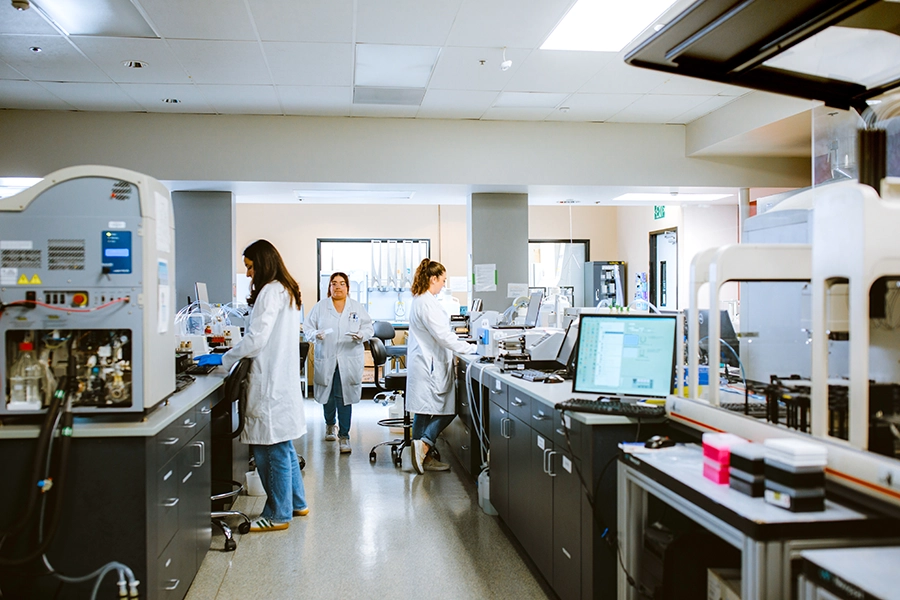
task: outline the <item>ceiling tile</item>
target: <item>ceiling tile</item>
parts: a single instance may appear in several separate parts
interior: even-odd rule
[[[157,39],[123,38],[105,38],[81,36],[71,38],[79,49],[114,81],[122,83],[190,83],[190,79],[182,66],[169,48],[165,41]],[[127,60],[139,60],[147,64],[146,68],[138,69],[127,68],[122,63]]]
[[[599,70],[613,58],[611,53],[538,50],[532,51],[504,89],[504,91],[574,92],[583,86]]]
[[[214,113],[215,111],[203,95],[198,87],[192,84],[169,84],[165,85],[151,84],[136,84],[126,83],[120,84],[119,88],[142,106],[144,110],[151,112],[170,113]],[[173,98],[180,101],[176,104],[164,103],[166,98]]]
[[[262,52],[257,42],[243,42],[176,40],[170,40],[169,43],[173,51],[195,82],[205,84],[231,85],[236,84],[255,85],[272,83]]]
[[[33,10],[19,11],[13,8],[10,2],[2,2],[0,5],[0,34],[14,33],[29,34],[45,34],[50,35],[58,33],[55,29],[45,21],[37,11]]]
[[[690,109],[674,118],[675,119],[669,122],[687,124],[716,110],[737,99],[732,96],[713,96],[695,107]]]
[[[359,0],[357,5],[356,28],[356,41],[362,43],[415,45],[424,46],[443,46],[446,42],[452,25],[463,0],[451,0],[439,2],[423,2],[419,0]]]
[[[447,41],[449,46],[532,48],[539,46],[567,11],[572,0],[493,0],[489,3],[482,0],[464,0]]]
[[[633,67],[623,62],[618,55],[601,69],[597,74],[577,91],[587,93],[636,93],[643,94],[651,91],[669,79],[671,75],[655,71]]]
[[[677,75],[670,75],[668,81],[653,89],[652,94],[683,95],[704,95],[709,96],[720,95],[737,97],[749,92],[747,89],[729,85],[722,83]]]
[[[268,85],[198,85],[200,92],[214,110],[220,114],[283,114],[282,109],[278,101],[274,86]]]
[[[497,96],[497,92],[489,91],[433,90],[429,88],[417,114],[421,118],[450,119],[478,119],[489,109]]]
[[[20,73],[4,62],[0,60],[0,80],[28,80],[24,75]]]
[[[289,42],[264,42],[263,48],[274,82],[279,85],[330,86],[349,86],[352,82],[353,57],[351,44],[304,43]]]
[[[244,0],[133,0],[145,10],[151,24],[159,35],[165,38],[225,40],[257,40],[256,33],[252,25]]]
[[[278,85],[276,89],[286,115],[350,116],[350,107],[352,96],[352,90],[351,86],[334,87],[290,86]]]
[[[94,110],[121,112],[141,111],[142,107],[126,94],[115,83],[73,83],[39,82],[39,85],[64,101],[74,109],[83,111]]]
[[[506,86],[532,50],[508,48],[505,56],[513,61],[513,65],[508,71],[501,71],[500,66],[502,59],[502,48],[473,48],[443,47],[429,85],[429,89],[438,89],[500,91]]]
[[[353,39],[353,0],[330,0],[317,2],[289,0],[254,0],[250,4],[254,20],[261,40],[266,41],[292,41],[334,43],[351,43]]]
[[[553,108],[489,108],[481,118],[483,120],[515,120],[528,121],[543,120],[556,110]]]
[[[546,118],[552,121],[605,121],[625,108],[640,98],[641,94],[591,94],[577,93],[569,97],[560,108]],[[563,106],[569,109],[563,112]]]
[[[377,105],[369,104],[351,104],[351,116],[356,117],[381,117],[410,118],[415,117],[419,107],[414,106]]]
[[[632,123],[674,123],[678,116],[698,106],[710,97],[698,96],[664,96],[644,95],[624,109],[607,120],[609,122]]]
[[[40,81],[109,82],[109,78],[96,66],[86,58],[62,36],[17,35],[12,36],[0,36],[0,56],[5,62],[31,80]],[[31,51],[30,47],[39,47],[43,50],[38,53]]]
[[[35,83],[28,81],[20,81],[0,80],[0,103],[4,108],[34,110],[72,110],[73,108],[47,90]]]

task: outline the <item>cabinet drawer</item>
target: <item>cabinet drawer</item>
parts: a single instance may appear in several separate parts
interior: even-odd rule
[[[532,399],[531,406],[531,414],[530,425],[537,431],[544,436],[552,440],[554,438],[553,429],[555,409],[552,407],[536,399]]]
[[[509,388],[508,393],[508,409],[511,414],[530,426],[534,425],[532,424],[531,414],[532,398],[528,395],[514,388]]]
[[[178,519],[180,499],[179,494],[179,484],[180,480],[178,468],[179,460],[170,460],[158,474],[156,507],[157,505],[157,547],[155,556],[159,556],[170,542],[178,529],[179,519]]]
[[[508,409],[508,388],[507,384],[490,374],[484,374],[483,382],[488,391],[490,401],[505,409]]]
[[[185,445],[191,436],[184,428],[180,418],[167,426],[156,436],[155,440],[157,452],[157,465],[164,465],[177,454],[180,449]],[[189,413],[193,418],[193,412]]]
[[[215,392],[205,398],[196,405],[194,409],[194,417],[197,425],[194,431],[199,431],[208,424],[209,424],[211,419],[212,407],[214,403],[215,395],[219,392]]]
[[[157,564],[157,579],[156,583],[157,591],[156,597],[165,600],[181,600],[186,595],[187,589],[191,582],[188,572],[184,565],[187,546],[182,539],[176,539],[167,547],[159,558]]]

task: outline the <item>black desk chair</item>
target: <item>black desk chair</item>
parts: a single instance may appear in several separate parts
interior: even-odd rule
[[[396,334],[393,326],[388,321],[373,321],[374,332],[374,336],[378,338],[383,342],[387,356],[391,361],[393,371],[399,371],[398,364],[402,361],[405,365],[405,358],[407,354],[407,345],[395,345],[393,342]]]
[[[308,389],[307,360],[311,344],[309,342],[301,341],[300,344],[300,379],[302,394],[304,398],[308,398]]]
[[[403,449],[412,445],[411,431],[412,427],[412,419],[406,408],[405,396],[406,380],[406,372],[395,372],[385,373],[384,368],[388,357],[382,340],[378,337],[372,337],[369,341],[370,350],[373,358],[374,366],[374,383],[379,392],[373,399],[377,402],[381,402],[385,405],[390,402],[403,402],[403,417],[383,419],[376,422],[380,426],[387,427],[402,428],[404,437],[379,443],[372,447],[369,456],[370,462],[375,463],[377,458],[376,449],[380,446],[388,445],[391,449],[391,454],[394,465],[399,468],[402,464],[402,453]]]
[[[228,435],[221,435],[229,442],[241,434],[244,426],[243,416],[245,412],[247,383],[252,358],[243,358],[234,365],[225,381],[223,398],[217,406],[224,407],[222,411],[214,411],[213,418],[231,418],[232,404],[236,404],[240,422],[235,430],[231,432],[231,423],[228,424]],[[242,520],[237,529],[242,534],[249,533],[251,521],[244,512],[233,510],[222,510],[226,501],[232,500],[244,490],[243,483],[232,480],[212,480],[213,489],[227,491],[211,494],[212,503],[211,520],[225,535],[225,551],[232,551],[236,549],[236,543],[233,538],[233,532],[224,518],[239,516]],[[212,452],[212,461],[226,460],[216,452]],[[220,468],[214,468],[215,473],[224,470]],[[226,472],[230,472],[230,466],[227,467]]]

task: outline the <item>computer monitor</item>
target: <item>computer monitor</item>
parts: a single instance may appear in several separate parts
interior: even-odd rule
[[[575,354],[574,351],[576,347],[579,329],[578,325],[578,321],[573,320],[568,327],[564,338],[560,346],[556,360],[560,367],[570,370],[572,365]]]
[[[734,367],[739,367],[739,361],[740,345],[730,317],[727,310],[720,310],[720,339],[728,344],[735,351],[733,352],[720,343],[720,361]],[[709,313],[709,309],[699,309],[698,313],[700,349],[704,352],[708,354],[709,342],[708,337]]]
[[[195,282],[194,286],[195,288],[195,293],[199,307],[202,312],[210,312],[210,306],[206,283],[202,282]]]
[[[474,312],[478,312],[482,310],[483,302],[481,298],[474,298],[472,302],[470,313]]]
[[[536,291],[531,294],[527,308],[525,319],[523,324],[525,328],[533,328],[537,326],[542,299],[543,295],[543,291]]]
[[[582,314],[580,318],[573,388],[574,392],[616,396],[638,396],[644,398],[664,398],[671,393],[674,378],[676,317],[668,315],[619,314]]]

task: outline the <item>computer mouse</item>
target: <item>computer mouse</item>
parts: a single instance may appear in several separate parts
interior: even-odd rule
[[[675,441],[672,440],[666,436],[657,435],[648,439],[644,444],[646,448],[657,449],[671,447],[675,445]]]
[[[565,381],[564,377],[554,374],[548,374],[543,381],[546,383],[561,383]]]

